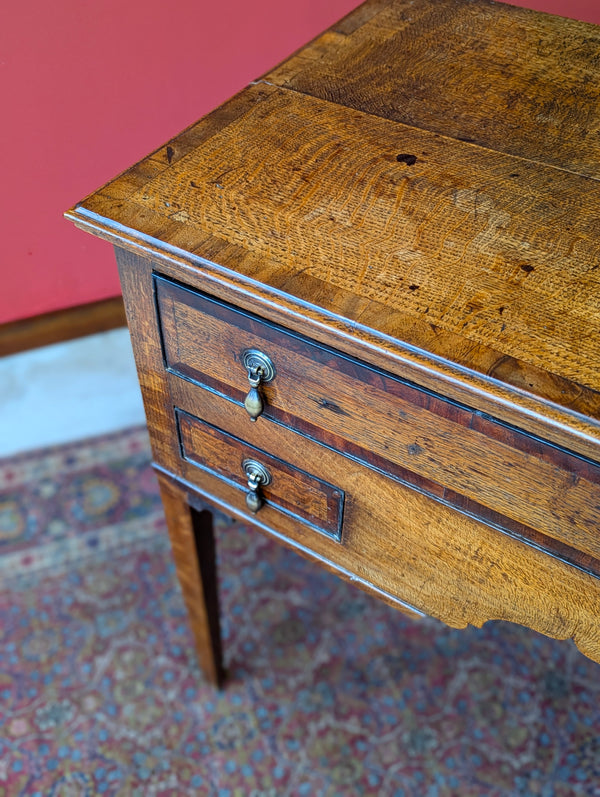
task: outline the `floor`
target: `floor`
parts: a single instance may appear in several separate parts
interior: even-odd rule
[[[105,433],[144,423],[144,413],[127,329],[123,328],[6,357],[0,359],[0,458],[36,448],[59,444]]]

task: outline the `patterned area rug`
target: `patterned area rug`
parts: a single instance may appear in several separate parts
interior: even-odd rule
[[[491,622],[482,630],[453,631],[431,620],[415,622],[239,524],[217,523],[226,655],[230,677],[222,694],[204,683],[192,654],[192,642],[171,558],[144,430],[136,430],[0,463],[0,795],[124,796],[207,795],[214,797],[346,796],[425,797],[492,795],[600,795],[600,667],[583,657],[570,643],[553,641],[512,625]]]

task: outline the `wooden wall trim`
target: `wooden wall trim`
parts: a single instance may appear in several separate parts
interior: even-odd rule
[[[0,357],[47,345],[126,326],[126,320],[122,297],[118,296],[41,315],[0,325]]]

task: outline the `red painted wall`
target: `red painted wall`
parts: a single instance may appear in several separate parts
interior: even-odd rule
[[[4,10],[0,34],[0,99],[3,110],[0,126],[0,262],[1,268],[0,323],[119,294],[116,269],[109,245],[79,231],[62,218],[62,211],[216,106],[358,4],[358,0],[219,0],[159,0],[58,0],[20,0]],[[599,0],[522,0],[520,5],[600,23]]]

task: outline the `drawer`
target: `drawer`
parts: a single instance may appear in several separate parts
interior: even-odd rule
[[[547,630],[560,614],[560,606],[576,604],[583,622],[593,617],[596,625],[600,602],[600,581],[497,531],[416,490],[266,418],[244,427],[245,439],[239,439],[240,423],[228,400],[180,379],[175,386],[176,415],[181,432],[182,452],[178,477],[194,487],[208,502],[266,532],[403,609],[429,614],[457,627],[499,617]],[[240,466],[248,454],[267,465],[273,476],[273,493],[265,492],[266,503],[254,514],[245,502],[246,485]],[[336,504],[335,490],[343,497],[343,528],[341,537],[325,532],[323,517],[342,516],[342,503]],[[312,518],[299,518],[298,507],[312,506]],[[285,472],[286,481],[276,486],[276,477]],[[289,503],[283,508],[282,497]]]
[[[343,492],[325,481],[309,474],[232,435],[181,410],[177,410],[176,415],[182,455],[185,460],[204,471],[215,475],[242,491],[249,499],[257,502],[257,506],[248,508],[252,511],[259,511],[265,506],[269,506],[337,540],[341,540],[344,496]],[[257,486],[254,490],[249,488],[250,483]]]
[[[250,388],[242,356],[249,348],[263,352],[274,363],[275,375],[270,382],[259,387],[266,409],[256,425],[273,420],[426,494],[593,573],[600,574],[600,469],[599,465],[439,396],[247,313],[158,276],[154,280],[165,364],[171,375],[182,377],[233,402],[241,438],[252,424],[242,404]]]

